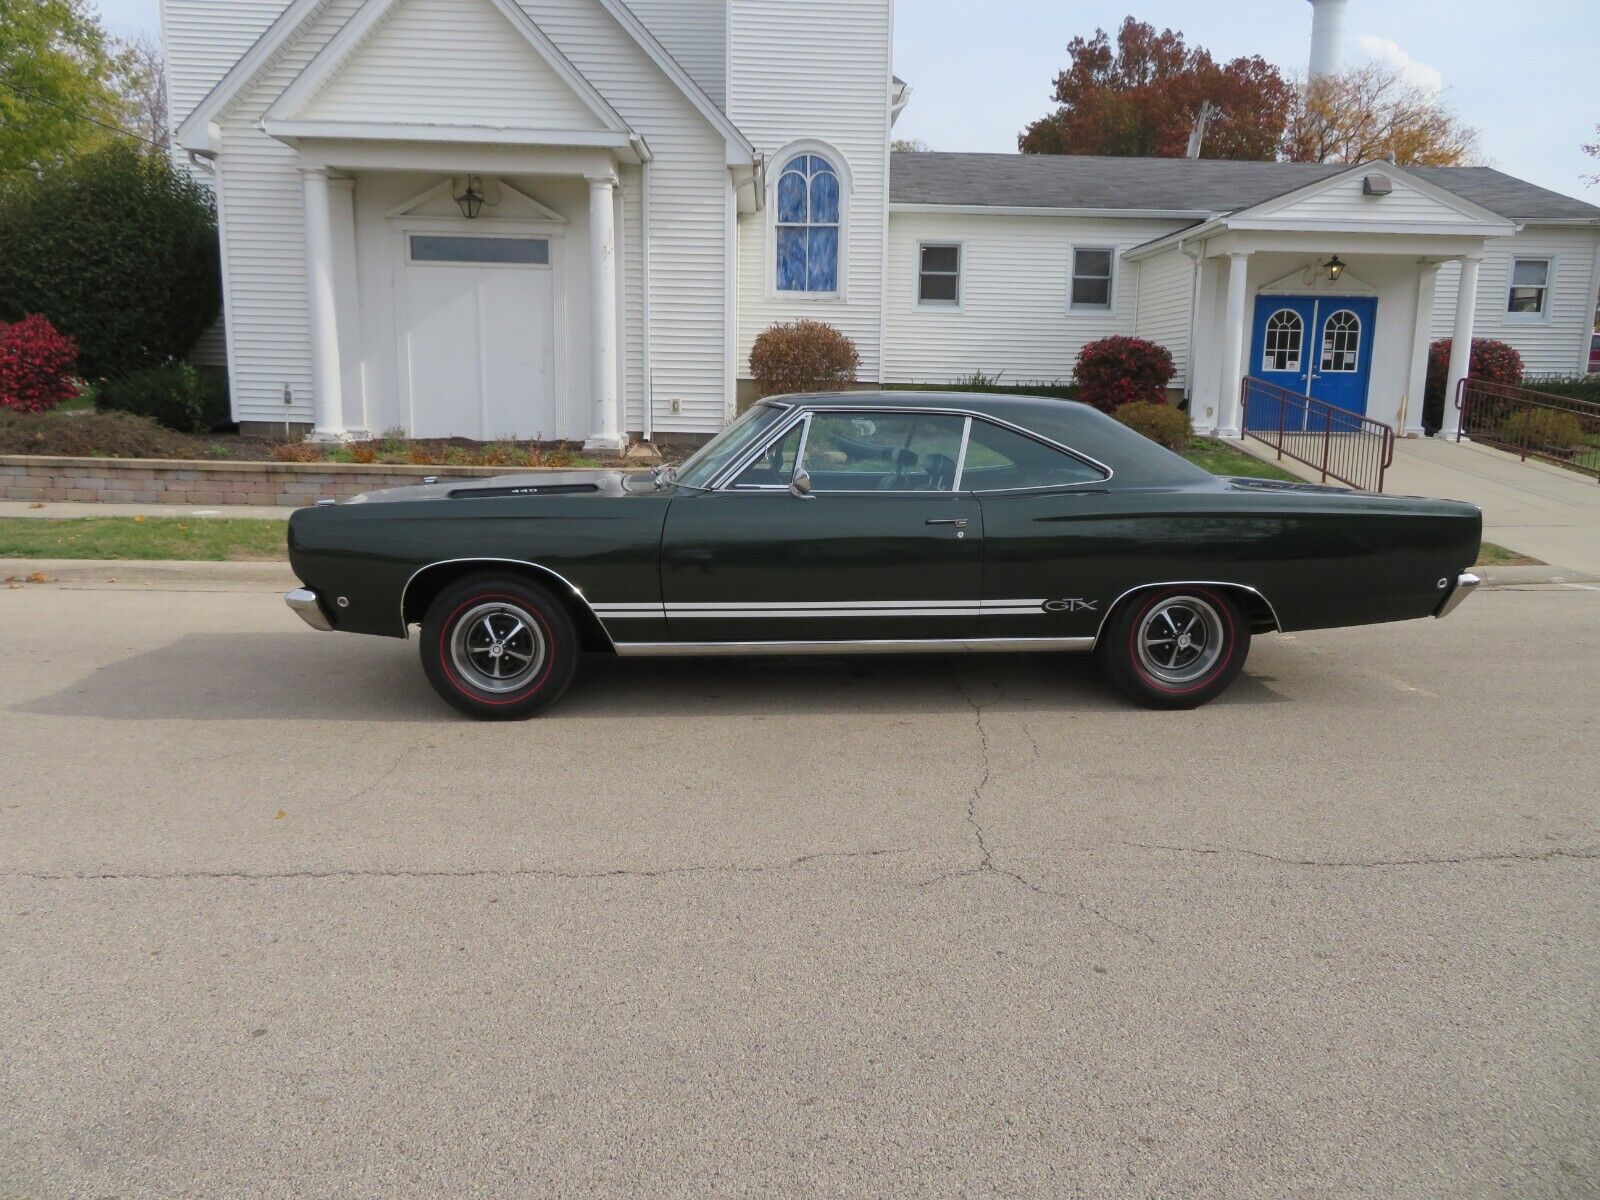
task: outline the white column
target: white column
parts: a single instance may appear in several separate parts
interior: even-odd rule
[[[1439,436],[1454,438],[1460,426],[1460,414],[1455,405],[1458,385],[1468,375],[1479,272],[1481,257],[1463,257],[1461,267],[1444,404],[1442,426]]]
[[[584,444],[587,450],[621,450],[627,445],[619,411],[616,253],[614,206],[615,176],[609,174],[601,176],[588,176],[590,237],[592,384],[593,404],[589,436]]]
[[[1219,258],[1203,258],[1196,276],[1196,290],[1193,326],[1189,349],[1190,393],[1190,415],[1197,432],[1207,434],[1215,432],[1218,418],[1218,323],[1217,296],[1221,267]]]
[[[341,370],[339,349],[330,181],[326,168],[303,168],[304,216],[314,413],[313,441],[343,441]]]
[[[1229,264],[1223,333],[1222,364],[1218,409],[1217,436],[1238,437],[1241,431],[1240,390],[1243,374],[1245,349],[1248,252],[1229,253]]]
[[[1423,432],[1423,410],[1432,313],[1436,295],[1436,283],[1440,265],[1436,262],[1420,264],[1416,292],[1411,362],[1405,399],[1405,409],[1401,431],[1405,436],[1420,436]]]

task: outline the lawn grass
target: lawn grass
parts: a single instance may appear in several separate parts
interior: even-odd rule
[[[1542,560],[1490,543],[1485,542],[1481,544],[1479,555],[1475,566],[1512,566],[1545,565]]]
[[[1297,482],[1297,477],[1273,464],[1211,438],[1195,438],[1183,453],[1183,457],[1216,475],[1227,476],[1241,476],[1282,480]]]
[[[242,560],[285,560],[286,521],[270,519],[93,517],[63,519],[59,518],[0,518],[0,557],[25,558],[229,561]]]

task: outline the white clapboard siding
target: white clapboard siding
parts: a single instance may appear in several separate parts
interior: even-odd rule
[[[1264,206],[1263,218],[1293,224],[1329,221],[1355,225],[1372,224],[1432,224],[1467,220],[1459,209],[1397,179],[1392,179],[1392,193],[1382,196],[1367,196],[1363,190],[1363,176],[1345,177],[1312,194],[1275,207],[1270,204]]]
[[[1491,338],[1509,343],[1521,354],[1526,372],[1568,374],[1586,371],[1588,334],[1592,328],[1599,280],[1595,278],[1595,258],[1600,231],[1594,228],[1533,225],[1508,238],[1489,239],[1480,268],[1474,318],[1474,338]],[[1552,259],[1546,319],[1533,322],[1506,313],[1513,257],[1546,257]],[[1452,334],[1459,279],[1459,264],[1446,262],[1439,272],[1431,324],[1431,338],[1448,338]]]
[[[236,420],[312,422],[314,413],[311,381],[302,188],[296,152],[256,127],[266,109],[360,5],[360,0],[331,0],[302,38],[285,49],[255,85],[225,116],[217,165],[220,222],[223,241],[225,308]],[[292,403],[284,405],[284,388],[289,388]]]
[[[282,12],[289,0],[161,0],[163,45],[169,96],[171,125],[175,130]]]
[[[1002,373],[1002,382],[1066,381],[1071,377],[1077,352],[1085,342],[1133,330],[1138,289],[1135,267],[1121,258],[1121,252],[1177,228],[1177,221],[992,215],[911,213],[891,211],[888,286],[888,382],[953,382],[974,372]],[[963,247],[960,311],[917,306],[918,247],[922,241],[959,242]],[[1116,247],[1112,309],[1105,311],[1071,310],[1068,303],[1072,246]]]
[[[593,130],[605,128],[601,120],[494,6],[485,0],[404,0],[297,115],[308,119],[399,123],[488,125],[561,130]]]
[[[599,5],[589,0],[521,0],[521,6],[628,123],[645,138],[655,156],[651,165],[650,331],[655,430],[662,432],[712,432],[722,425],[725,393],[724,289],[727,175],[725,141]],[[625,270],[637,278],[636,264],[625,261]]]
[[[629,0],[629,7],[674,58],[718,105],[726,108],[726,72],[728,0]]]
[[[860,379],[880,380],[881,298],[887,175],[888,112],[890,72],[890,0],[817,0],[802,5],[789,0],[731,0],[729,116],[768,159],[792,141],[811,138],[833,147],[844,157],[854,184],[848,199],[848,243],[842,255],[846,284],[844,299],[824,300],[775,294],[770,290],[771,206],[739,221],[737,374],[747,377],[750,348],[757,333],[777,322],[808,318],[828,323],[853,339],[861,356]],[[770,159],[767,176],[774,181],[783,164]]]
[[[1174,248],[1130,266],[1137,266],[1135,335],[1164,346],[1173,356],[1175,371],[1170,387],[1186,387],[1188,379],[1189,339],[1195,271],[1195,263],[1179,249]]]

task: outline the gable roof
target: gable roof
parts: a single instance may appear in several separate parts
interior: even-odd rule
[[[260,38],[234,64],[180,125],[174,139],[178,145],[190,150],[214,151],[209,129],[255,84],[281,53],[307,30],[331,0],[293,0]],[[602,7],[712,127],[727,140],[729,164],[753,162],[756,153],[752,144],[621,0],[593,0]],[[360,12],[379,0],[369,0],[352,20],[359,19]]]
[[[408,0],[368,0],[330,40],[265,112],[265,120],[290,117],[315,100],[380,33]],[[621,116],[512,0],[481,0],[499,13],[527,46],[567,88],[580,106],[576,112],[587,112],[602,128],[619,133],[633,133]],[[458,16],[460,9],[452,9],[452,14]]]
[[[1348,165],[1189,159],[923,152],[897,152],[891,155],[890,203],[988,208],[1078,210],[1200,218],[1249,207],[1350,170]],[[1404,172],[1510,220],[1600,220],[1600,208],[1485,167],[1406,167]]]

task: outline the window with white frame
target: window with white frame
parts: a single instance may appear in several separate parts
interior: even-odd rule
[[[830,294],[838,293],[841,220],[841,189],[839,173],[828,159],[817,153],[796,154],[784,164],[776,186],[776,287],[778,291]]]
[[[960,306],[960,283],[962,248],[959,243],[919,243],[918,303],[923,306],[952,308]]]
[[[1268,372],[1299,371],[1304,324],[1299,314],[1290,309],[1280,309],[1271,314],[1266,322],[1261,369]]]
[[[1107,310],[1111,309],[1114,249],[1109,247],[1074,247],[1072,252],[1070,305],[1073,309],[1090,310]]]
[[[1517,258],[1513,260],[1507,306],[1508,314],[1530,317],[1540,317],[1546,313],[1547,298],[1550,281],[1551,263],[1548,258]]]

